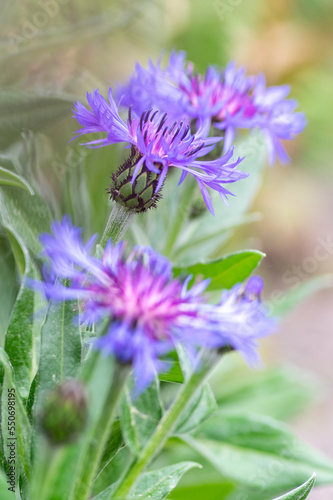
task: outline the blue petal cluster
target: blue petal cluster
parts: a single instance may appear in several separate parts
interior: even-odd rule
[[[199,127],[195,134],[191,133],[190,126],[182,120],[171,122],[168,115],[152,108],[145,111],[138,117],[132,117],[131,107],[126,124],[120,117],[110,88],[108,103],[97,89],[87,96],[90,110],[77,101],[74,116],[83,127],[77,131],[76,137],[91,133],[101,132],[105,133],[106,137],[85,143],[86,146],[93,148],[100,147],[119,142],[126,142],[135,148],[137,160],[132,180],[132,184],[143,166],[160,177],[156,187],[156,193],[161,187],[171,166],[181,170],[180,185],[189,173],[195,177],[208,208],[214,214],[213,206],[207,187],[217,191],[223,200],[227,203],[227,196],[233,194],[224,186],[246,177],[249,174],[236,170],[241,158],[233,160],[233,148],[229,149],[223,156],[214,160],[203,160],[202,158],[212,151],[221,138],[207,136],[208,131],[206,126]]]
[[[290,92],[289,85],[266,87],[264,74],[247,77],[245,67],[237,68],[233,61],[225,69],[219,70],[211,65],[203,75],[194,71],[193,63],[186,63],[186,53],[182,52],[172,52],[166,67],[161,68],[161,60],[155,65],[150,61],[147,69],[137,64],[135,73],[131,77],[128,83],[118,88],[117,96],[122,106],[131,106],[138,115],[151,106],[156,106],[162,111],[168,110],[174,119],[197,120],[206,127],[212,125],[218,129],[225,130],[225,150],[228,150],[233,142],[237,129],[251,129],[256,128],[262,131],[268,148],[270,163],[273,164],[277,156],[282,163],[288,162],[289,158],[280,140],[291,140],[304,129],[306,123],[305,114],[296,111],[297,101],[287,98]]]
[[[267,314],[259,299],[263,283],[259,277],[253,277],[244,285],[239,284],[223,294],[218,305],[208,304],[205,292],[210,280],[198,283],[188,289],[189,278],[183,283],[178,279],[173,278],[170,262],[150,248],[135,248],[127,257],[123,242],[115,246],[108,242],[101,260],[91,255],[94,238],[84,245],[80,229],[73,227],[70,219],[65,217],[61,222],[52,222],[52,234],[42,234],[41,240],[47,263],[44,275],[44,282],[33,283],[34,287],[43,291],[48,298],[55,300],[65,300],[80,299],[83,311],[79,321],[91,323],[106,319],[109,325],[107,333],[95,340],[95,348],[106,354],[115,356],[120,362],[132,364],[136,383],[136,392],[140,393],[150,384],[155,374],[167,368],[162,358],[181,344],[193,359],[200,348],[219,349],[228,346],[239,351],[250,361],[256,358],[257,339],[272,332],[274,324]]]

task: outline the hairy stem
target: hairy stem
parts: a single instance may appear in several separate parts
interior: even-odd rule
[[[220,356],[216,351],[205,351],[202,357],[200,369],[194,372],[183,386],[171,407],[161,420],[152,436],[145,447],[134,462],[125,475],[120,481],[110,497],[110,499],[122,498],[126,498],[139,477],[154,457],[161,449],[176,427],[179,418],[184,410],[195,394],[198,389],[204,382]]]
[[[111,239],[113,245],[115,245],[122,237],[129,226],[134,216],[134,212],[129,210],[117,203],[115,203],[111,212],[101,240],[98,246],[104,249],[108,240]]]

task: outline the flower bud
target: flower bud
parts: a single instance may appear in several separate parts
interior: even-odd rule
[[[146,165],[143,164],[133,183],[132,182],[134,171],[137,164],[141,157],[136,148],[132,147],[130,156],[116,172],[112,174],[112,182],[109,189],[107,190],[110,194],[110,198],[128,209],[137,213],[141,213],[145,212],[150,208],[155,208],[158,200],[161,198],[161,195],[155,193],[159,175],[147,169]]]
[[[87,403],[85,389],[82,383],[78,380],[70,379],[62,383],[51,391],[45,401],[40,417],[40,425],[42,430],[48,439],[52,444],[57,445],[68,443],[74,441],[83,430],[86,424],[87,412]]]

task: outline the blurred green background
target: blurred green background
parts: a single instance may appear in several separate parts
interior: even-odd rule
[[[291,84],[293,97],[299,101],[299,109],[305,112],[309,123],[304,132],[294,141],[286,145],[293,162],[287,167],[276,165],[265,170],[264,182],[251,210],[262,214],[259,220],[239,229],[223,250],[234,251],[247,247],[258,249],[268,254],[260,269],[266,280],[266,299],[278,308],[280,292],[292,288],[302,296],[308,293],[300,284],[323,274],[332,272],[333,252],[330,242],[333,237],[332,156],[333,104],[332,81],[333,55],[333,4],[331,0],[223,0],[203,1],[195,0],[125,1],[49,0],[12,2],[8,0],[1,1],[0,85],[3,96],[18,91],[43,95],[48,104],[39,110],[32,97],[30,106],[36,115],[27,129],[19,138],[15,127],[10,125],[12,117],[10,105],[0,116],[0,145],[25,162],[29,162],[55,217],[71,209],[76,223],[85,225],[88,234],[102,229],[108,216],[108,199],[105,193],[111,169],[118,165],[123,154],[120,150],[88,152],[76,144],[67,144],[77,126],[70,114],[71,103],[77,99],[85,99],[86,92],[98,87],[104,94],[110,85],[114,87],[132,72],[136,61],[145,65],[150,57],[155,62],[162,50],[183,49],[202,72],[208,64],[224,65],[231,59],[245,65],[249,73],[264,72],[270,85]],[[312,289],[323,289],[308,299],[283,321],[279,334],[264,342],[263,358],[267,366],[274,366],[287,362],[313,373],[322,381],[317,401],[303,416],[291,419],[297,434],[329,455],[333,455],[333,381],[332,358],[333,294],[329,278],[325,281],[313,281]],[[93,209],[87,213],[84,202],[85,191],[82,179],[87,176]],[[317,489],[311,495],[312,500],[322,500],[333,494],[333,487]],[[320,260],[315,256],[318,245],[323,248]],[[26,119],[24,104],[21,119]]]

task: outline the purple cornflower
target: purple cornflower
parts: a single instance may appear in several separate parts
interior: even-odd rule
[[[258,339],[266,336],[274,330],[275,326],[275,321],[267,316],[267,312],[261,302],[261,294],[263,287],[263,280],[258,276],[254,276],[248,279],[247,284],[237,284],[231,289],[222,293],[221,300],[217,306],[205,305],[200,306],[203,310],[206,306],[209,313],[209,321],[207,328],[206,347],[213,348],[222,348],[229,345],[234,349],[240,351],[248,363],[253,364],[258,360],[257,343]]]
[[[80,299],[83,310],[81,321],[91,323],[107,318],[109,322],[108,332],[95,341],[95,348],[114,356],[123,363],[132,363],[137,393],[143,391],[150,383],[155,375],[166,368],[162,358],[181,343],[193,360],[200,348],[218,349],[229,346],[242,352],[246,358],[252,360],[256,352],[256,339],[271,332],[272,324],[260,302],[261,283],[260,278],[251,278],[245,286],[239,285],[223,293],[220,305],[207,304],[204,292],[210,280],[196,284],[188,290],[189,277],[184,283],[173,278],[170,262],[150,248],[135,248],[126,259],[123,242],[114,247],[108,242],[101,261],[90,255],[93,239],[84,246],[80,229],[73,227],[69,218],[65,217],[62,222],[52,222],[52,235],[41,235],[44,252],[49,261],[49,267],[43,283],[34,283],[34,287],[41,289],[47,297],[56,300]],[[70,280],[70,285],[64,286],[58,278]]]
[[[126,106],[132,98],[134,111],[139,114],[141,107],[139,89],[149,82],[149,93],[144,100],[145,106],[159,105],[159,109],[164,110],[164,103],[171,108],[170,100],[174,100],[174,118],[179,118],[199,120],[204,128],[212,124],[217,128],[225,131],[225,151],[232,145],[237,128],[258,128],[262,131],[268,148],[270,164],[273,164],[276,156],[284,163],[290,160],[280,140],[291,140],[304,129],[306,124],[305,115],[299,112],[295,112],[297,101],[286,98],[290,91],[289,85],[266,87],[265,78],[262,73],[256,76],[246,76],[245,68],[237,68],[234,62],[229,63],[225,70],[220,71],[210,65],[204,75],[194,72],[193,62],[186,64],[184,52],[172,52],[166,69],[161,69],[160,60],[155,67],[151,61],[147,70],[137,64],[136,72],[131,78],[129,83],[119,89],[118,94],[121,104]],[[160,84],[164,77],[164,86]]]
[[[212,204],[207,187],[217,191],[225,202],[230,192],[223,185],[245,178],[248,174],[235,170],[242,159],[232,160],[233,148],[229,149],[225,155],[220,158],[209,161],[200,159],[214,149],[215,145],[221,138],[207,138],[207,127],[199,127],[195,135],[191,133],[190,126],[182,121],[173,123],[168,119],[168,115],[152,108],[142,113],[140,117],[132,117],[131,107],[129,111],[127,123],[124,123],[120,117],[110,88],[108,102],[96,90],[91,94],[87,93],[87,98],[91,111],[77,101],[74,116],[83,127],[77,131],[77,137],[89,133],[104,132],[108,135],[102,139],[98,139],[85,143],[87,147],[95,148],[119,142],[129,143],[134,148],[135,166],[132,177],[132,185],[140,172],[145,168],[158,175],[155,193],[160,190],[170,167],[181,169],[180,185],[184,180],[189,172],[196,178],[204,199],[210,211],[214,213]]]

